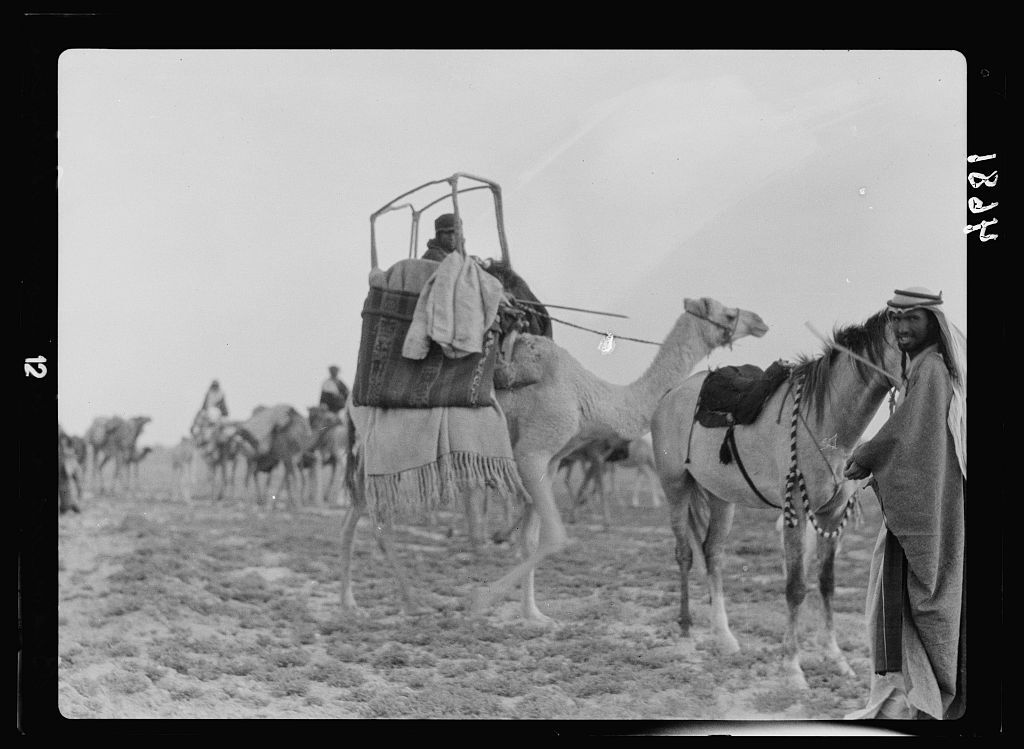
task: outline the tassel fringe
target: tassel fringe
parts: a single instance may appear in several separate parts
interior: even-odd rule
[[[412,510],[419,512],[437,510],[455,505],[465,491],[475,488],[490,488],[506,501],[513,502],[520,496],[528,496],[520,480],[514,459],[486,457],[470,452],[453,452],[441,456],[436,462],[395,474],[366,476],[366,493],[367,511],[374,524],[388,524]]]

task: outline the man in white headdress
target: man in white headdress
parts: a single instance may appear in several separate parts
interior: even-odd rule
[[[874,672],[867,707],[845,716],[849,719],[955,719],[964,715],[966,700],[965,557],[966,437],[966,337],[944,317],[941,295],[916,287],[897,291],[888,304],[892,328],[903,357],[902,398],[889,419],[872,439],[858,446],[848,461],[843,475],[856,481],[873,474],[873,485],[882,508],[883,520],[870,567],[866,613]]]

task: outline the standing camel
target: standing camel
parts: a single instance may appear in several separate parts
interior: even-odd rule
[[[129,488],[129,479],[128,472],[132,455],[135,453],[137,442],[145,425],[152,421],[150,416],[137,416],[126,419],[116,416],[105,424],[106,438],[98,449],[104,454],[97,469],[102,487],[102,469],[112,457],[115,465],[114,471],[113,484],[116,488],[120,478],[125,489]]]
[[[206,465],[213,484],[213,502],[222,500],[229,486],[234,490],[237,465],[241,452],[242,435],[239,428],[240,422],[225,420],[213,420],[205,410],[199,409],[190,428],[190,434],[194,447]]]
[[[308,408],[310,426],[314,435],[314,443],[311,449],[319,452],[321,467],[330,468],[329,477],[318,495],[311,497],[313,504],[325,505],[334,500],[342,482],[344,474],[348,442],[348,415],[346,410],[337,415],[324,406],[312,406]],[[316,466],[315,459],[308,461],[314,470]],[[315,488],[320,482],[315,479],[312,483]]]
[[[72,438],[68,436],[58,423],[58,508],[61,515],[71,511],[76,513],[80,512],[79,502],[82,496],[81,465],[77,456]]]
[[[283,464],[284,472],[281,485],[288,491],[289,504],[293,510],[297,508],[297,485],[299,477],[299,463],[303,454],[315,444],[314,434],[307,419],[292,407],[285,404],[279,404],[268,408],[258,407],[250,418],[239,425],[239,430],[244,439],[240,445],[247,462],[246,485],[251,477],[256,482],[256,504],[262,507],[266,502],[256,477],[257,470],[270,470],[278,463]],[[315,476],[319,474],[319,452],[313,451]],[[272,510],[276,495],[270,494],[270,504],[268,509]]]
[[[831,603],[834,590],[834,565],[842,528],[855,504],[854,484],[842,478],[844,464],[898,377],[900,358],[882,311],[862,324],[839,329],[817,358],[802,357],[790,372],[787,382],[770,395],[755,423],[732,427],[733,440],[725,442],[727,427],[704,427],[694,416],[706,373],[695,374],[663,397],[652,418],[652,434],[658,473],[668,501],[681,583],[679,624],[685,637],[693,624],[689,608],[688,578],[695,548],[702,555],[710,588],[712,628],[721,649],[728,654],[740,650],[726,617],[722,580],[724,549],[737,504],[782,512],[788,521],[783,532],[789,616],[783,647],[788,675],[796,687],[807,687],[800,663],[797,629],[799,610],[806,593],[806,561],[816,545],[828,656],[843,674],[853,673],[836,643]],[[822,539],[817,544],[814,532],[805,533],[809,525]],[[870,368],[850,352],[873,364]]]
[[[652,506],[657,507],[661,505],[663,494],[656,471],[652,440],[649,433],[625,443],[619,452],[606,460],[605,467],[613,486],[612,493],[614,495],[614,472],[620,468],[631,468],[637,470],[628,504],[632,507],[639,507],[641,489],[645,481],[650,488]]]
[[[140,464],[152,451],[152,447],[147,446],[140,449],[134,446],[133,447],[127,462],[127,468],[128,484],[129,488],[141,489],[140,474]]]
[[[116,417],[107,417],[101,416],[94,419],[85,433],[84,437],[88,450],[88,461],[82,463],[83,467],[89,466],[89,482],[94,488],[98,487],[100,492],[104,493],[103,478],[100,469],[100,461],[106,457],[105,446],[107,442],[109,430]]]
[[[521,370],[534,369],[534,383],[512,390],[497,390],[498,401],[507,419],[517,468],[530,499],[524,530],[520,534],[524,560],[505,576],[490,585],[472,591],[471,612],[481,613],[522,585],[522,616],[534,622],[552,621],[537,609],[534,594],[534,570],[544,558],[563,549],[566,543],[566,533],[552,493],[551,482],[559,460],[585,442],[599,438],[630,439],[649,431],[650,417],[659,398],[679,382],[712,350],[748,335],[762,336],[768,329],[759,316],[746,310],[726,308],[714,299],[684,300],[684,310],[645,373],[635,382],[626,386],[614,385],[594,376],[566,351],[542,336],[522,335],[515,340],[512,364]],[[342,536],[342,610],[357,610],[351,587],[352,540],[359,514],[356,503],[365,502],[358,470],[354,472],[354,507],[347,517]],[[404,576],[394,566],[403,601],[412,600]],[[388,544],[386,534],[378,534],[378,543]]]
[[[585,442],[562,458],[559,463],[559,471],[564,471],[564,478],[569,499],[569,523],[577,522],[577,512],[587,500],[588,494],[592,492],[601,498],[603,508],[605,508],[604,500],[607,492],[604,483],[608,470],[609,462],[617,452],[625,452],[625,448],[628,443],[624,440],[601,438]],[[571,476],[576,466],[580,466],[582,473],[581,481],[575,492],[571,486]],[[610,518],[605,514],[606,528],[610,523]]]

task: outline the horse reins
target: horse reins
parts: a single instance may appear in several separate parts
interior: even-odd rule
[[[831,466],[818,445],[814,434],[800,410],[804,379],[803,372],[790,379],[789,390],[793,390],[795,378],[795,387],[790,436],[791,454],[790,466],[786,481],[784,505],[780,507],[766,498],[758,489],[745,468],[736,443],[734,431],[735,425],[730,425],[725,436],[725,442],[735,460],[736,464],[749,487],[760,500],[773,509],[782,509],[786,525],[791,528],[797,526],[797,518],[793,503],[792,496],[794,485],[799,487],[805,513],[817,534],[829,540],[840,534],[854,509],[856,502],[856,493],[852,494],[844,509],[842,517],[836,528],[831,531],[825,531],[818,525],[811,507],[804,477],[798,466],[797,455],[797,432],[798,420],[801,420],[830,471],[837,487],[833,497],[839,489],[839,483]],[[691,424],[687,447],[686,463],[690,463],[689,454],[699,401],[698,401]]]
[[[838,525],[832,531],[825,531],[819,526],[811,508],[804,477],[797,464],[797,426],[804,379],[802,373],[797,376],[791,424],[790,440],[791,446],[791,460],[789,473],[787,474],[783,514],[786,526],[792,528],[797,526],[797,518],[792,499],[793,487],[799,485],[803,507],[808,520],[818,535],[826,539],[831,539],[840,535],[854,508],[857,497],[856,492],[852,493],[844,509]]]

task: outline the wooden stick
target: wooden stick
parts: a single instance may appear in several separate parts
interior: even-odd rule
[[[859,355],[847,348],[833,341],[828,340],[812,327],[809,322],[805,322],[805,326],[816,336],[820,339],[827,345],[838,349],[849,355],[882,374],[894,383],[898,389],[901,384],[897,378],[867,359]]]
[[[598,311],[547,303],[541,303],[518,299],[515,302],[532,306],[541,306],[582,312],[619,318],[628,319],[626,315]]]

